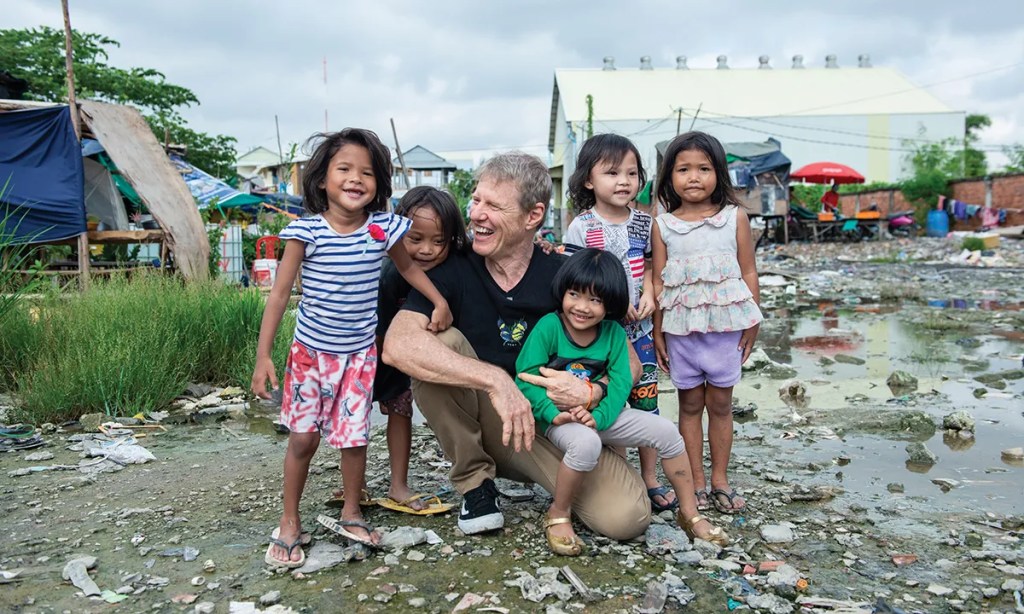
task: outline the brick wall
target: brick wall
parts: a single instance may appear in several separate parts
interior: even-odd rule
[[[1008,209],[1007,225],[1024,225],[1024,173],[992,177],[992,206],[997,209]],[[867,209],[874,201],[883,215],[887,215],[892,203],[892,210],[900,211],[914,208],[906,200],[900,190],[882,190],[851,194],[845,194],[840,196],[840,206],[844,215],[854,215],[859,197],[861,211]],[[985,183],[983,179],[969,179],[950,182],[950,193],[953,198],[970,204],[985,205]],[[956,229],[976,228],[981,222],[977,217],[963,222],[957,222]]]

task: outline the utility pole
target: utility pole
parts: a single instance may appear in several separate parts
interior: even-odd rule
[[[398,157],[404,184],[406,189],[410,189],[410,184],[404,159],[401,148],[398,141],[394,120],[391,117],[390,121],[396,146],[397,156]]]
[[[282,169],[282,174],[281,178],[283,181],[283,169],[285,162],[283,156],[283,152],[281,144],[280,135],[278,116],[275,113],[275,125],[277,140],[277,144],[279,152],[279,165]]]
[[[68,0],[61,0],[65,37],[65,61],[68,96],[68,101],[71,119],[76,137],[80,142],[81,136],[80,119],[76,100],[73,67],[73,55],[72,32],[70,21]],[[77,242],[78,252],[79,284],[82,291],[87,290],[89,283],[89,243],[87,231],[79,234]]]

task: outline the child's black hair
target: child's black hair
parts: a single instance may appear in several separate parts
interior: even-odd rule
[[[608,252],[594,248],[586,248],[576,252],[561,266],[552,283],[552,289],[560,309],[563,298],[567,290],[586,291],[602,299],[606,312],[605,318],[615,321],[621,320],[626,316],[629,305],[629,291],[625,271],[620,261]]]
[[[329,205],[323,184],[327,176],[331,159],[344,146],[350,144],[364,147],[369,153],[376,184],[376,192],[373,199],[365,208],[368,212],[385,211],[392,192],[391,182],[392,166],[389,150],[372,130],[354,128],[346,128],[338,132],[314,134],[306,143],[307,150],[313,143],[317,143],[309,161],[305,165],[302,182],[303,192],[303,204],[306,211],[312,214],[319,214],[328,210]]]
[[[638,190],[646,184],[646,176],[638,149],[628,138],[614,134],[601,134],[592,137],[585,141],[578,155],[576,168],[570,178],[568,186],[569,197],[575,210],[580,212],[593,208],[597,202],[593,190],[584,186],[589,180],[591,172],[596,165],[603,162],[616,166],[621,163],[627,153],[632,152],[636,158],[638,171]]]
[[[418,186],[409,190],[400,200],[394,212],[397,215],[411,218],[413,213],[417,210],[424,207],[432,209],[439,219],[445,243],[449,246],[449,253],[464,251],[468,245],[465,223],[455,199],[451,194],[430,186]]]
[[[673,187],[672,179],[677,157],[681,152],[695,150],[704,153],[712,164],[716,177],[716,186],[710,200],[721,211],[725,206],[738,204],[738,199],[732,186],[725,151],[718,139],[706,133],[698,131],[691,131],[675,137],[666,148],[658,177],[657,194],[670,212],[674,211],[681,206],[682,200]]]

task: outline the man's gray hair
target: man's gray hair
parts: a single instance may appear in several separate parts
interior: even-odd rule
[[[520,197],[520,206],[524,212],[530,211],[537,202],[547,207],[552,195],[552,182],[546,164],[536,156],[517,151],[512,151],[499,154],[486,160],[475,172],[475,177],[478,181],[485,177],[497,183],[511,182],[518,190]]]

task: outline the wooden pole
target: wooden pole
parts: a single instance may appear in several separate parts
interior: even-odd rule
[[[394,120],[391,117],[390,121],[395,141],[397,154],[402,171],[403,182],[407,191],[410,187],[410,185],[406,168],[401,148],[398,141]]]
[[[72,32],[69,14],[69,5],[68,0],[61,0],[65,35],[65,60],[69,107],[76,138],[80,140],[81,136],[80,119],[75,96],[75,86],[73,68],[73,55]],[[87,290],[89,283],[89,244],[87,231],[78,235],[78,251],[79,285],[81,290]]]
[[[279,154],[279,164],[281,181],[284,182],[284,163],[283,152],[281,144],[280,135],[278,116],[275,113],[275,126],[277,138],[277,143]],[[277,187],[275,186],[275,192]],[[291,179],[289,176],[289,180]]]
[[[702,103],[703,102],[699,103],[698,108],[694,115],[690,125],[689,130],[692,131],[696,121],[702,108]]]

